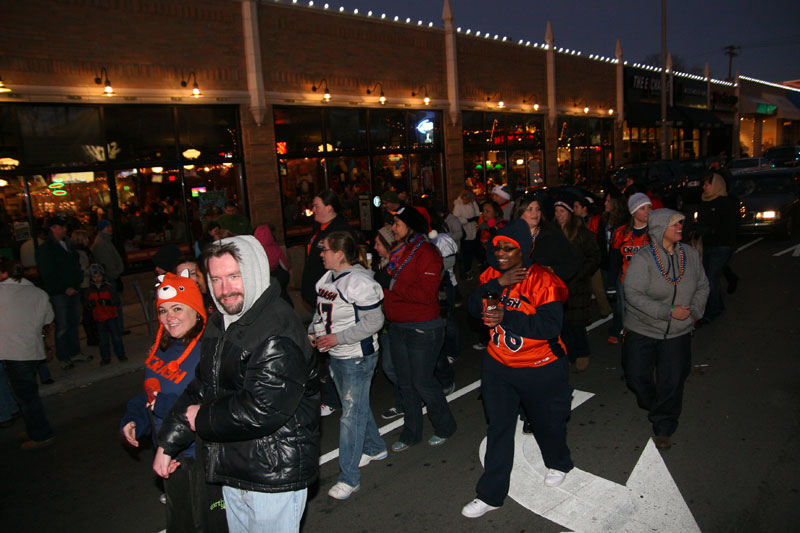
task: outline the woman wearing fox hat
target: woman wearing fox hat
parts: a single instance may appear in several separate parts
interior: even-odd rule
[[[129,446],[138,447],[138,439],[147,434],[154,436],[172,407],[188,384],[194,379],[194,372],[201,353],[202,336],[207,318],[202,296],[196,284],[188,275],[188,270],[184,270],[180,276],[169,272],[159,277],[156,306],[160,326],[153,346],[145,363],[144,391],[129,401],[120,425],[124,439]],[[226,517],[220,488],[206,483],[202,457],[195,457],[196,450],[201,450],[201,446],[190,445],[174,462],[179,468],[164,482],[166,495],[168,531],[226,531]]]

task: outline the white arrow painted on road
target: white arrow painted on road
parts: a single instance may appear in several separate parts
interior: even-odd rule
[[[534,438],[521,432],[523,424],[520,420],[516,428],[514,465],[511,475],[509,496],[533,512],[573,531],[582,532],[608,531],[638,533],[644,531],[666,531],[701,532],[651,438],[647,443],[625,486],[613,482],[576,468],[571,469],[561,487],[547,488],[543,482],[547,469],[544,465],[540,450]],[[592,397],[591,393],[574,391],[572,410]],[[486,448],[486,437],[480,444],[479,455],[483,464]]]
[[[800,244],[798,244],[777,253],[773,254],[773,256],[781,256],[790,252],[792,252],[792,257],[800,257]]]

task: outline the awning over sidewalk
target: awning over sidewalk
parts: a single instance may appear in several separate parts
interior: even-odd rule
[[[777,111],[777,105],[771,103],[762,99],[749,96],[743,95],[739,102],[741,115],[750,115],[754,114],[767,115],[775,115]]]
[[[796,106],[787,98],[781,95],[768,93],[762,93],[762,97],[777,107],[777,113],[778,117],[791,120],[800,120],[800,109]]]
[[[726,125],[717,115],[708,109],[685,107],[676,108],[686,117],[685,123],[690,127],[700,129],[709,129],[726,127]]]

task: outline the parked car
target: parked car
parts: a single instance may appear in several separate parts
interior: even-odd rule
[[[625,189],[629,181],[654,193],[660,197],[665,206],[672,207],[682,207],[682,203],[679,199],[679,188],[686,184],[687,174],[679,162],[675,160],[660,160],[639,164],[622,166],[616,172],[613,180],[615,185],[621,190]]]
[[[754,234],[778,234],[789,239],[794,233],[800,220],[800,169],[795,168],[777,169],[756,171],[735,175],[731,181],[730,194],[740,201],[739,233]]]
[[[704,158],[700,159],[693,159],[681,160],[680,164],[686,173],[686,182],[679,187],[679,192],[676,201],[676,206],[679,210],[683,210],[688,206],[693,206],[697,204],[701,201],[702,187],[702,177],[708,170],[711,158]]]
[[[784,167],[788,166],[795,167],[800,166],[800,146],[792,145],[781,146],[770,148],[764,153],[764,157],[770,160],[775,167]]]
[[[737,175],[746,172],[763,169],[774,168],[773,163],[768,159],[764,157],[748,157],[731,160],[726,167],[732,175]]]

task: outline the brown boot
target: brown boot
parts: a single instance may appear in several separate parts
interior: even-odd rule
[[[671,448],[672,443],[671,442],[671,438],[668,436],[655,436],[655,444],[658,449],[667,449]]]
[[[576,358],[575,366],[575,370],[578,372],[582,372],[586,370],[588,368],[589,364],[589,357],[580,357]]]
[[[54,443],[54,436],[49,438],[41,441],[29,440],[26,441],[21,444],[20,449],[24,451],[28,451],[49,446]]]

